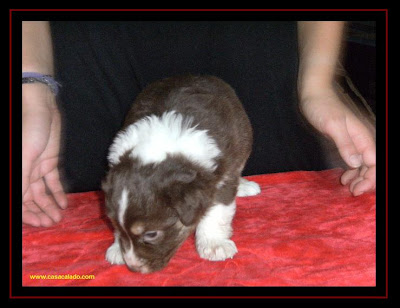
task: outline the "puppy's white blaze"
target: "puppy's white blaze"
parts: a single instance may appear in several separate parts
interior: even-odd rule
[[[122,191],[121,196],[119,202],[118,215],[118,219],[121,226],[124,226],[124,218],[126,210],[128,206],[128,191],[125,187]]]
[[[154,115],[144,118],[129,126],[123,131],[118,134],[110,148],[110,152],[108,157],[110,164],[116,164],[120,161],[120,157],[128,151],[130,157],[140,159],[142,164],[159,163],[166,159],[168,154],[180,154],[194,162],[208,169],[215,170],[216,166],[216,158],[220,155],[220,151],[214,139],[208,135],[206,130],[197,130],[193,123],[193,117],[185,117],[175,111],[164,112],[160,118]]]
[[[149,271],[149,270],[146,265],[145,267],[142,260],[136,256],[132,243],[130,243],[130,247],[128,251],[127,251],[123,254],[123,258],[125,262],[128,266],[137,270],[143,273],[145,273]]]

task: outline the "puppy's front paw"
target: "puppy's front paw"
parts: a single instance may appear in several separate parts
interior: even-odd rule
[[[109,263],[114,264],[125,264],[121,251],[120,246],[118,242],[115,242],[107,249],[106,254],[106,259]]]
[[[196,247],[200,257],[212,261],[222,261],[228,258],[232,258],[238,251],[235,244],[232,240],[226,239],[209,239],[204,241],[200,241],[196,243]]]
[[[245,180],[247,179],[241,178],[240,179],[237,195],[238,197],[253,196],[259,194],[261,191],[259,184],[256,183],[256,182]]]

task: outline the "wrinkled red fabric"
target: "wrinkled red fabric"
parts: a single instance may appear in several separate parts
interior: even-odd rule
[[[22,281],[24,286],[230,286],[375,286],[376,275],[375,256],[375,193],[367,193],[355,198],[350,193],[348,187],[343,187],[339,181],[342,170],[334,169],[318,172],[292,172],[246,177],[260,184],[262,191],[258,196],[237,198],[237,212],[233,222],[234,230],[233,238],[239,251],[232,259],[216,262],[201,259],[196,252],[193,235],[187,239],[164,270],[149,274],[132,273],[123,265],[110,265],[104,258],[106,250],[113,241],[113,232],[104,211],[104,195],[100,192],[68,194],[69,206],[63,213],[64,219],[54,227],[42,228],[23,226],[23,274]],[[94,275],[95,279],[32,279],[31,275],[69,275]]]

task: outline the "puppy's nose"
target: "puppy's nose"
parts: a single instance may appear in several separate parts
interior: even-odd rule
[[[140,266],[127,265],[127,266],[130,271],[144,273],[142,274],[147,273],[151,272],[151,271],[148,267],[144,265]]]
[[[133,272],[140,272],[140,266],[137,266],[127,265],[128,269]]]

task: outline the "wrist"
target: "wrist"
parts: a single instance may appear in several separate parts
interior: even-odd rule
[[[25,84],[40,83],[46,85],[51,91],[54,95],[57,95],[59,91],[60,84],[50,75],[45,75],[40,73],[34,72],[23,72],[22,75],[22,83]]]
[[[315,96],[331,92],[335,92],[334,87],[335,78],[335,74],[331,72],[324,71],[324,70],[320,71],[316,70],[305,73],[301,72],[300,68],[298,79],[298,93],[300,100],[304,99],[308,97]]]
[[[30,84],[22,84],[22,109],[23,113],[28,112],[37,112],[41,110],[48,110],[52,109],[57,108],[56,98],[47,85],[40,83],[34,83]]]

